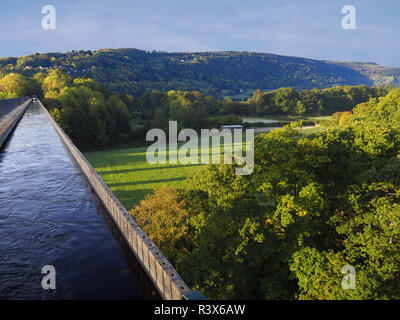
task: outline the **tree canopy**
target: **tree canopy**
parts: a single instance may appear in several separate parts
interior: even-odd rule
[[[43,99],[44,104],[49,110],[51,114],[79,148],[92,148],[127,141],[131,136],[131,124],[132,116],[124,102],[119,97],[91,79],[87,78],[78,78],[74,79],[61,70],[50,70],[46,73],[39,73],[29,78],[19,74],[11,73],[0,78],[0,98],[7,98],[36,95]]]
[[[255,140],[255,169],[251,176],[235,176],[234,165],[208,165],[195,172],[187,181],[187,187],[174,190],[174,204],[184,210],[186,218],[178,223],[186,227],[187,235],[181,241],[185,246],[176,246],[174,255],[170,256],[183,278],[210,298],[229,299],[400,299],[400,137],[400,89],[394,89],[386,97],[374,98],[356,106],[352,112],[344,113],[346,121],[333,121],[330,126],[306,137],[296,128],[288,127],[257,136]],[[356,272],[355,289],[343,289],[343,266],[352,266]],[[174,218],[176,210],[169,210],[171,201],[167,200],[159,207],[162,221]],[[159,227],[157,219],[147,223],[149,237]],[[142,204],[131,211],[144,213],[154,210]],[[155,238],[162,251],[163,243]],[[153,197],[159,196],[157,191]]]

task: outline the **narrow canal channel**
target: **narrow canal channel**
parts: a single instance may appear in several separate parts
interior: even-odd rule
[[[37,103],[33,103],[28,109],[0,154],[0,299],[147,299],[158,298],[157,294],[111,220],[72,159],[46,115]],[[56,289],[43,290],[42,279],[47,275],[42,273],[42,267],[47,265],[54,266],[56,273]]]

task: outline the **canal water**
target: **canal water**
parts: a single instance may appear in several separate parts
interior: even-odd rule
[[[0,154],[0,299],[144,299],[157,298],[157,294],[119,233],[75,164],[46,115],[37,103],[33,103],[28,109]],[[49,265],[55,268],[55,289],[42,289],[42,279],[48,275],[42,272],[42,268]]]

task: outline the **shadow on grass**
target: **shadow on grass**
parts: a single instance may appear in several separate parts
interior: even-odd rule
[[[161,166],[163,167],[157,166],[147,167],[118,170],[100,171],[97,172],[100,174],[112,174],[125,173],[139,171],[155,170],[162,169],[172,169],[176,168],[195,167],[199,167],[203,165],[201,164],[190,164],[188,165],[179,165]]]
[[[106,184],[110,187],[123,186],[140,185],[144,184],[161,183],[175,181],[182,181],[186,179],[186,177],[182,177],[178,178],[163,179],[155,180],[139,181],[120,183],[114,183]],[[136,191],[132,191],[130,192],[134,192]]]

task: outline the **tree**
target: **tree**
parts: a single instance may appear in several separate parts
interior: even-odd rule
[[[2,92],[3,98],[19,97],[26,96],[30,96],[35,93],[40,92],[38,85],[36,81],[14,73],[11,73],[0,79],[0,92]]]
[[[277,106],[281,109],[283,113],[288,114],[294,114],[298,99],[298,92],[292,88],[282,88],[275,91],[274,101]]]
[[[190,228],[188,221],[189,215],[185,207],[185,202],[181,200],[178,190],[172,187],[164,186],[157,191],[154,195],[148,195],[145,199],[141,201],[140,206],[137,206],[130,211],[136,220],[159,248],[162,248],[162,252],[168,257],[173,260],[177,258],[179,254],[186,254],[193,248],[193,232]]]
[[[56,69],[51,69],[53,70],[49,70],[47,77],[43,80],[42,85],[43,90],[44,92],[53,91],[60,92],[60,90],[70,85],[72,81],[72,78],[70,77],[64,72],[60,70]]]
[[[42,80],[42,86],[45,90],[44,94],[45,98],[44,103],[50,110],[55,119],[66,132],[78,147],[87,149],[95,147],[108,145],[112,143],[118,143],[127,141],[131,135],[131,128],[130,124],[132,117],[124,102],[119,99],[117,95],[113,94],[91,79],[86,78],[82,79],[78,78],[73,80],[62,72],[58,70],[51,70],[46,77],[40,77]]]

